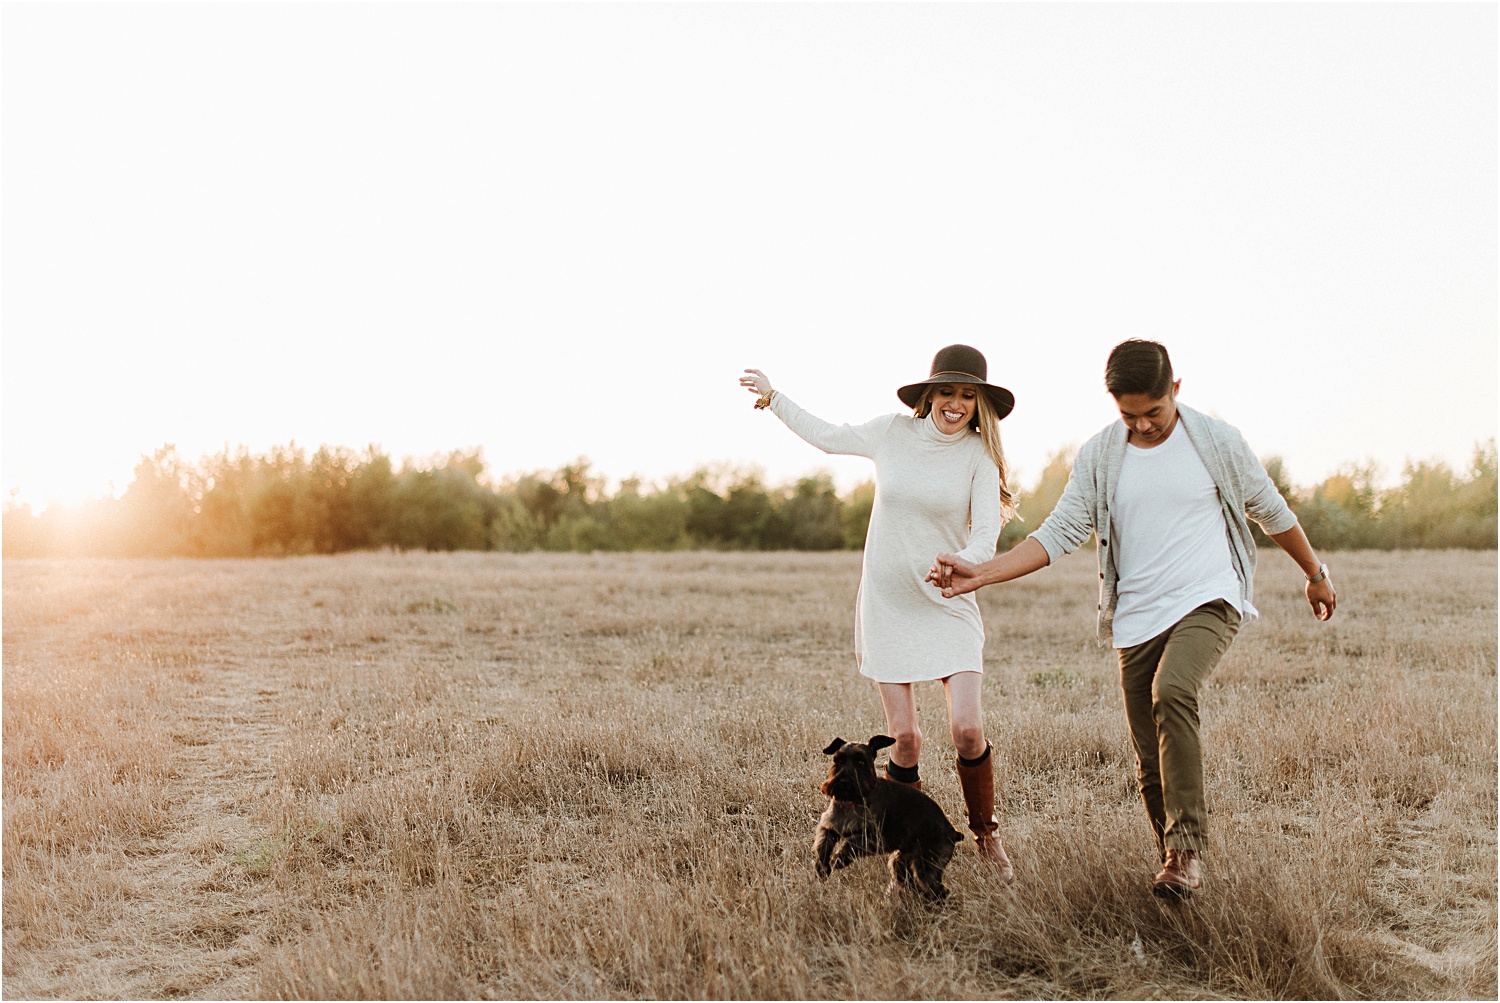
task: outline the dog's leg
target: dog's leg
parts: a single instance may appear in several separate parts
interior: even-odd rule
[[[921,853],[915,855],[912,871],[914,883],[926,897],[939,901],[948,897],[949,893],[943,883],[944,866],[929,854]]]
[[[954,854],[954,844],[944,841],[939,844],[932,852],[930,865],[932,870],[934,887],[940,899],[946,898],[949,893],[943,883],[943,875]]]
[[[946,844],[935,850],[928,846],[917,844],[904,847],[891,857],[893,877],[907,889],[914,891],[927,901],[942,901],[950,894],[943,884],[943,874],[947,861],[952,857],[952,847]]]
[[[839,834],[831,829],[821,826],[817,829],[813,846],[816,862],[816,873],[821,878],[827,878],[832,868],[831,862],[840,839]]]
[[[856,860],[861,854],[859,845],[845,837],[841,837],[834,848],[832,863],[834,869],[846,867]]]
[[[913,876],[912,865],[912,856],[907,850],[898,850],[889,857],[889,867],[892,877],[891,883],[887,890],[887,895],[893,895],[907,890],[912,883]]]

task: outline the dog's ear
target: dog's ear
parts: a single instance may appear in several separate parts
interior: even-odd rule
[[[881,749],[896,744],[896,740],[889,736],[881,734],[870,737],[868,744],[872,752],[877,752]]]
[[[830,755],[836,752],[846,744],[841,738],[836,737],[822,752]]]

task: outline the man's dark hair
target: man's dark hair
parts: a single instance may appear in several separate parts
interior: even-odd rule
[[[1165,397],[1173,385],[1173,372],[1167,350],[1161,343],[1140,339],[1130,339],[1119,344],[1111,351],[1106,365],[1105,382],[1108,392],[1117,398],[1127,394],[1144,394],[1154,399]]]

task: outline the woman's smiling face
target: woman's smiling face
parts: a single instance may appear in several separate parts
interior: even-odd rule
[[[945,434],[954,434],[967,428],[974,418],[977,406],[977,388],[972,384],[942,384],[933,388],[931,399],[931,413],[939,430]]]

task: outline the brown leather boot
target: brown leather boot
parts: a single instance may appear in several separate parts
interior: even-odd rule
[[[1153,893],[1159,897],[1186,900],[1204,885],[1200,859],[1195,851],[1167,848],[1164,867],[1154,878]]]
[[[888,761],[885,768],[885,774],[887,779],[921,790],[922,786],[917,767],[904,768],[892,762]],[[912,779],[907,779],[908,775]]]
[[[994,813],[994,785],[991,749],[988,745],[981,762],[967,767],[961,761],[956,764],[967,811],[969,826],[975,837],[980,857],[995,867],[1002,882],[1009,884],[1014,880],[1014,868],[1004,849],[998,834],[998,821]]]

